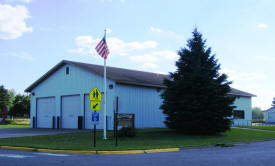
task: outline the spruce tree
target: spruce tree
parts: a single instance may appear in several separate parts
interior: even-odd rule
[[[8,90],[3,87],[5,86],[1,85],[0,88],[0,111],[4,109],[6,109],[9,104],[9,97]]]
[[[275,108],[275,99],[274,97],[271,105],[272,108]]]
[[[165,91],[161,95],[163,99],[163,103],[161,107],[163,113],[167,115],[165,123],[169,128],[185,133],[196,134],[217,134],[221,132],[224,132],[230,129],[232,113],[234,108],[233,103],[236,98],[227,94],[230,92],[230,86],[231,82],[227,81],[227,75],[219,73],[220,65],[215,58],[215,54],[211,54],[211,48],[206,48],[205,43],[207,41],[202,38],[202,34],[198,32],[196,27],[193,32],[193,37],[187,41],[187,47],[180,49],[178,53],[180,57],[176,63],[177,69],[174,73],[169,73],[170,79],[163,80],[166,87]]]

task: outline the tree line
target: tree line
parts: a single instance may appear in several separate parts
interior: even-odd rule
[[[8,110],[8,115],[11,116],[16,117],[20,117],[29,116],[30,114],[30,95],[20,94],[16,94],[15,90],[11,89],[11,90],[5,88],[4,85],[1,85],[0,88],[0,111],[3,110]]]

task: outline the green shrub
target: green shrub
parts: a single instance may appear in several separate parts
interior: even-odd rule
[[[118,136],[121,137],[135,137],[136,136],[136,132],[135,128],[129,127],[122,127],[118,132]]]

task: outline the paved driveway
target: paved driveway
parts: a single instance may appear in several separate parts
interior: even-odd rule
[[[59,134],[68,133],[77,132],[86,131],[84,130],[75,130],[53,129],[41,129],[23,128],[14,128],[10,129],[0,129],[0,138],[18,137],[27,136],[44,135],[48,135]]]

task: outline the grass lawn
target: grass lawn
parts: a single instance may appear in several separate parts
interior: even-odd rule
[[[137,131],[137,136],[133,138],[119,138],[118,145],[120,146],[116,147],[114,145],[113,132],[107,132],[109,140],[102,140],[102,132],[97,132],[97,146],[95,149],[91,146],[93,146],[93,137],[92,132],[85,132],[65,134],[53,135],[39,136],[35,136],[12,138],[4,138],[0,139],[0,145],[21,146],[40,148],[59,149],[85,150],[119,150],[140,149],[166,148],[179,147],[190,147],[210,145],[221,143],[243,142],[247,142],[259,140],[275,139],[275,132],[255,131],[251,130],[237,129],[236,128],[223,134],[216,136],[203,136],[185,135],[171,132],[169,129],[145,129]]]
[[[275,126],[241,126],[241,128],[248,128],[257,129],[266,130],[275,131]]]
[[[9,124],[1,125],[0,124],[0,129],[3,128],[29,128],[30,126],[30,120],[28,119],[23,118],[21,119],[16,119],[10,120],[12,119],[7,120],[7,123]]]

